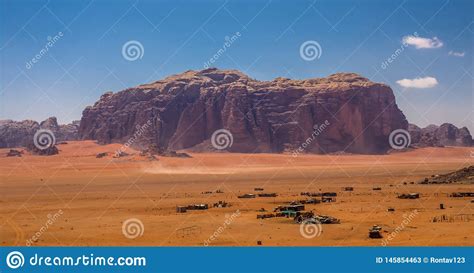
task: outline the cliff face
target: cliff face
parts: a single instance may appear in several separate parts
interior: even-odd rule
[[[445,123],[440,126],[430,125],[424,128],[421,128],[413,124],[409,124],[409,132],[411,136],[413,146],[425,147],[428,146],[472,146],[474,143],[471,135],[469,131],[466,127],[458,128],[452,124],[448,123]]]
[[[225,150],[232,152],[270,152],[274,153],[289,152],[299,149],[303,152],[314,153],[324,153],[342,151],[354,153],[383,153],[389,149],[388,136],[393,129],[407,129],[408,124],[403,114],[397,107],[392,90],[386,85],[372,82],[356,74],[348,73],[335,74],[325,78],[302,80],[294,80],[279,78],[272,81],[256,81],[237,71],[225,71],[214,69],[208,69],[200,71],[189,71],[152,83],[130,88],[114,94],[110,92],[104,94],[92,107],[84,109],[78,135],[82,139],[95,139],[101,143],[126,142],[143,147],[154,144],[163,149],[177,150],[184,149],[199,151],[213,151],[210,138],[217,129],[225,128],[232,134],[233,144]]]
[[[52,131],[55,137],[56,141],[77,140],[79,124],[79,121],[74,121],[70,124],[64,125],[58,125],[56,117],[51,117],[39,123],[31,120],[18,121],[8,120],[0,120],[0,148],[24,147],[32,144],[35,133],[40,129],[48,129]]]

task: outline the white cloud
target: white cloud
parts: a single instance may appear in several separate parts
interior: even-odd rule
[[[424,49],[439,48],[443,46],[443,42],[436,37],[430,38],[426,38],[409,35],[410,36],[407,36],[403,37],[403,44],[414,46],[418,49]]]
[[[464,57],[465,56],[465,52],[459,52],[453,51],[449,51],[449,52],[448,54],[452,56],[460,57]]]
[[[421,88],[419,89],[426,88],[430,88],[436,86],[438,83],[437,79],[433,77],[423,77],[425,78],[406,79],[398,80],[397,83],[401,86],[407,88]]]

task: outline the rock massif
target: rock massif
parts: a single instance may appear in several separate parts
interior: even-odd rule
[[[411,136],[412,144],[416,147],[423,147],[432,146],[436,147],[451,146],[472,146],[474,143],[471,135],[469,131],[466,127],[458,128],[452,124],[448,123],[445,123],[440,126],[430,125],[424,128],[421,128],[415,125],[409,124],[408,130]]]
[[[57,143],[58,141],[73,140],[78,140],[78,135],[79,121],[74,121],[70,124],[64,125],[59,125],[57,121],[56,117],[51,117],[39,123],[31,120],[18,121],[8,120],[0,120],[0,148],[25,147],[32,144],[35,133],[40,129],[47,129],[52,131]]]
[[[101,143],[119,142],[145,148],[153,144],[164,150],[181,150],[208,151],[215,150],[211,144],[213,133],[220,129],[225,129],[231,133],[232,145],[227,147],[225,151],[250,153],[267,152],[277,153],[284,152],[327,153],[342,151],[352,153],[383,153],[390,149],[388,138],[392,130],[399,129],[407,129],[408,123],[404,115],[397,106],[391,88],[384,84],[372,82],[365,78],[353,73],[340,73],[324,78],[297,80],[278,78],[272,81],[257,81],[235,70],[218,70],[213,68],[200,71],[189,71],[154,82],[127,89],[117,93],[107,92],[93,105],[84,109],[79,129],[79,139],[93,139]]]

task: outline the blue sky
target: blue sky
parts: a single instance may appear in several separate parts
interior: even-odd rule
[[[62,1],[0,1],[0,119],[28,119],[41,120],[55,115],[62,124],[79,118],[85,106],[91,105],[106,91],[118,91],[191,69],[200,69],[223,47],[227,37],[240,33],[238,37],[215,62],[214,66],[224,69],[238,69],[258,80],[269,80],[280,76],[300,79],[326,76],[336,72],[356,72],[374,81],[387,83],[394,90],[398,105],[411,123],[423,126],[448,122],[474,130],[473,117],[473,12],[474,2],[469,0],[411,1],[264,1],[114,1],[110,0]],[[309,62],[300,56],[300,46],[306,41],[316,41],[321,47],[320,57]],[[135,61],[128,61],[122,54],[122,46],[130,40],[139,42],[143,48],[143,55]],[[48,38],[57,40],[48,48]],[[30,63],[34,57],[37,63]]]

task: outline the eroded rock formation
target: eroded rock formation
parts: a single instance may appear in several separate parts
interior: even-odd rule
[[[356,74],[350,73],[338,73],[325,78],[318,78],[303,80],[292,80],[284,78],[278,78],[272,81],[257,81],[235,70],[206,69],[201,71],[189,71],[154,82],[127,89],[117,93],[107,92],[93,105],[84,109],[79,131],[79,138],[97,140],[101,143],[121,142],[144,148],[154,144],[165,150],[181,150],[208,151],[215,150],[211,144],[211,136],[216,130],[226,128],[232,135],[232,145],[224,150],[231,152],[270,152],[274,153],[300,151],[307,153],[326,153],[342,151],[353,153],[385,153],[389,148],[388,136],[393,129],[407,129],[408,123],[396,103],[392,90],[387,85],[372,82]]]
[[[413,146],[418,147],[432,147],[455,146],[472,146],[473,142],[472,136],[469,131],[466,127],[458,128],[452,124],[448,123],[445,123],[440,126],[430,125],[424,128],[421,128],[410,123],[408,128],[411,138]]]
[[[0,148],[25,147],[33,143],[33,139],[36,132],[41,129],[47,129],[52,131],[57,143],[61,141],[72,140],[78,140],[78,135],[79,121],[74,121],[70,124],[64,125],[58,125],[56,117],[51,117],[39,123],[31,120],[18,121],[8,120],[0,120]]]

